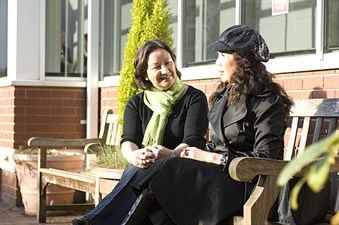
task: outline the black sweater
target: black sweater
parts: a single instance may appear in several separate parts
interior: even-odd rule
[[[205,139],[204,137],[206,133],[208,125],[207,113],[208,109],[206,96],[203,92],[195,88],[189,86],[183,97],[174,105],[172,114],[169,116],[162,145],[168,148],[173,149],[181,143],[185,143],[191,146],[202,148],[205,146]],[[121,143],[126,141],[130,141],[142,148],[142,141],[146,127],[153,113],[153,111],[146,106],[143,100],[144,92],[143,92],[134,96],[128,101],[124,114],[124,123]]]

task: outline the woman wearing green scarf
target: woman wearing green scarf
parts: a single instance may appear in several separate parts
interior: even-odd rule
[[[169,161],[170,158],[179,157],[182,150],[188,146],[204,148],[205,144],[205,136],[208,125],[207,112],[208,108],[206,96],[202,91],[182,83],[180,79],[181,74],[176,67],[175,62],[176,57],[173,51],[166,43],[161,40],[151,40],[145,42],[139,49],[134,59],[135,75],[138,87],[144,91],[132,97],[127,103],[124,115],[124,122],[121,146],[124,157],[132,164],[125,171],[120,181],[110,194],[104,198],[96,208],[86,214],[84,218],[76,219],[72,220],[73,225],[89,224],[94,225],[120,225],[138,196],[133,190],[130,184],[142,180],[147,174],[147,168],[151,166],[157,159],[164,158]]]

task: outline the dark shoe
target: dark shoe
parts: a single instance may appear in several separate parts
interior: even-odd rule
[[[92,225],[89,220],[84,217],[82,218],[76,218],[71,221],[72,223],[72,225]]]

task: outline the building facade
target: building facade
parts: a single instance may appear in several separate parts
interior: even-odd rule
[[[117,114],[116,96],[125,45],[131,21],[131,12],[132,0],[0,0],[0,175],[0,201],[20,205],[20,197],[18,193],[15,172],[15,164],[11,159],[14,149],[25,146],[29,137],[40,136],[63,138],[96,137],[101,113],[105,108],[112,108]],[[200,89],[209,97],[219,81],[214,68],[216,53],[207,49],[208,44],[215,40],[224,29],[234,24],[246,24],[258,30],[268,43],[271,53],[271,60],[265,64],[269,71],[275,74],[277,80],[293,98],[328,98],[339,97],[339,1],[334,0],[168,0],[172,13],[171,24],[178,67],[182,73],[184,82]]]

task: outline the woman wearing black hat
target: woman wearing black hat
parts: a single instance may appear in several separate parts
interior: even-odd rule
[[[211,125],[210,141],[204,150],[193,147],[186,148],[181,154],[181,158],[166,159],[157,161],[150,169],[146,178],[134,185],[135,191],[141,194],[123,223],[132,225],[145,224],[162,225],[166,224],[189,225],[196,225],[200,224],[209,225],[224,224],[231,216],[242,214],[242,207],[253,187],[254,183],[244,183],[235,181],[229,176],[228,169],[229,163],[236,157],[242,156],[261,157],[281,159],[283,155],[284,142],[283,138],[286,127],[285,120],[290,108],[293,103],[282,88],[277,83],[273,82],[273,75],[269,73],[263,63],[269,60],[269,50],[264,40],[260,34],[249,27],[241,25],[235,25],[224,31],[216,42],[212,43],[209,48],[219,53],[216,63],[221,82],[210,98],[209,120]]]

